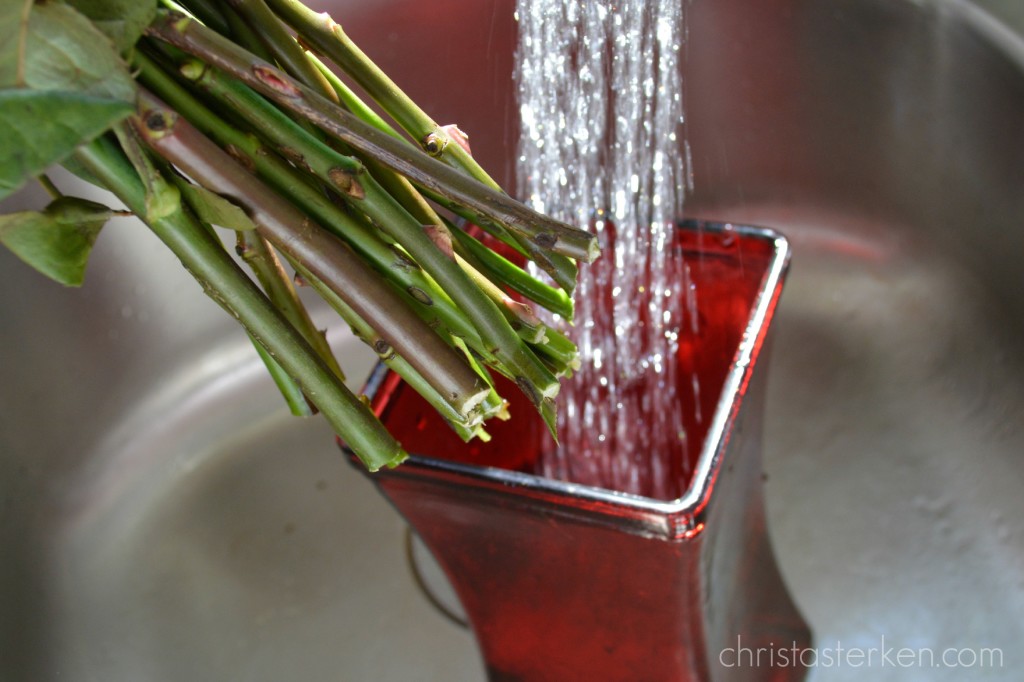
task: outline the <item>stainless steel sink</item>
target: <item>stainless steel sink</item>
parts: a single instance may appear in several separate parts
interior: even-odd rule
[[[689,5],[687,100],[697,188],[687,211],[695,217],[765,225],[786,233],[796,250],[772,353],[766,441],[770,524],[781,568],[822,647],[932,649],[939,667],[885,665],[876,651],[873,666],[818,666],[811,681],[1020,679],[1024,604],[1024,102],[1024,40],[966,2],[910,0],[700,0]],[[118,221],[102,235],[83,290],[71,291],[46,282],[6,253],[0,254],[0,676],[4,680],[483,680],[470,634],[441,619],[413,588],[402,553],[402,522],[340,455],[324,422],[289,419],[246,341],[138,222]],[[332,9],[368,51],[440,119],[469,131],[477,158],[506,178],[512,177],[515,119],[511,98],[512,2],[425,3],[393,0]],[[333,322],[330,334],[356,386],[373,359]],[[942,667],[941,654],[947,650],[1001,649],[1002,667]],[[6,210],[45,201],[31,188],[4,204]]]

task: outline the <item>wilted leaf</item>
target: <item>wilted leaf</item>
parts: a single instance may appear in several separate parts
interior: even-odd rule
[[[38,91],[13,89],[0,91],[0,200],[22,185],[29,177],[39,174],[50,165],[67,157],[77,146],[94,138],[133,110],[129,103],[74,92]]]
[[[119,52],[123,53],[134,44],[155,16],[157,7],[156,0],[67,0],[67,2],[85,16],[92,20],[95,25],[112,40]]]
[[[0,242],[33,268],[62,284],[70,286],[81,286],[89,254],[100,230],[114,212],[105,206],[82,199],[66,197],[55,200],[42,212],[29,211],[0,216]]]
[[[244,210],[227,199],[203,187],[183,181],[177,184],[184,199],[202,221],[210,224],[238,231],[254,230],[255,226]]]
[[[34,4],[30,15],[29,28],[25,44],[25,85],[31,89],[73,91],[129,102],[134,102],[135,86],[128,69],[110,40],[84,16],[72,7],[56,3]],[[0,83],[9,86],[15,83]]]

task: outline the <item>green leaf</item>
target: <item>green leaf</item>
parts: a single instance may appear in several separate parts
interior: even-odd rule
[[[148,25],[156,15],[157,5],[156,1],[138,0],[66,0],[69,4],[93,22],[96,27],[111,39],[119,52],[123,53],[133,46]]]
[[[28,177],[69,156],[76,146],[94,138],[129,113],[135,98],[135,85],[127,67],[110,40],[87,18],[72,7],[56,3],[33,4],[29,1],[0,0],[0,142],[0,200],[23,184]],[[120,12],[121,6],[107,6],[112,0],[91,0],[89,12]],[[144,13],[139,10],[128,12],[125,21],[141,21]]]
[[[24,85],[31,89],[73,91],[134,103],[135,86],[128,69],[111,41],[84,16],[70,6],[53,3],[33,5],[24,46]],[[13,86],[22,84],[10,81],[0,82],[0,86]]]
[[[102,188],[107,189],[98,178],[97,178],[77,159],[75,155],[71,155],[59,163],[62,167],[76,176],[88,183]]]
[[[69,286],[78,286],[82,284],[89,254],[101,228],[114,213],[106,206],[82,199],[65,197],[56,200],[41,212],[29,211],[0,216],[0,242],[26,263],[57,282]]]
[[[93,139],[119,120],[130,114],[134,107],[125,102],[71,92],[40,92],[28,90],[0,90],[0,168],[0,200],[22,185],[27,179],[40,173],[50,165],[66,158],[79,145]]]
[[[181,193],[174,185],[169,184],[150,156],[134,128],[126,124],[119,124],[113,128],[125,154],[136,171],[144,187],[146,214],[141,218],[150,224],[182,211]]]
[[[255,225],[243,209],[222,196],[200,186],[183,181],[176,183],[183,197],[202,222],[238,231],[255,230]]]

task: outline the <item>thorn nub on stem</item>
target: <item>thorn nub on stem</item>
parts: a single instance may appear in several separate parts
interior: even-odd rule
[[[167,115],[163,111],[157,110],[152,110],[147,112],[144,118],[144,123],[148,131],[157,132],[162,132],[168,129],[170,126]]]
[[[432,156],[439,157],[443,153],[448,141],[435,133],[429,133],[423,140],[421,144],[426,152]]]
[[[327,174],[333,184],[339,189],[347,195],[358,200],[365,199],[365,190],[362,185],[356,178],[356,173],[342,168],[335,167],[330,169]]]
[[[257,79],[272,89],[289,97],[298,99],[302,97],[302,93],[295,85],[281,77],[281,75],[274,69],[270,67],[261,65],[256,65],[252,67],[252,72]]]

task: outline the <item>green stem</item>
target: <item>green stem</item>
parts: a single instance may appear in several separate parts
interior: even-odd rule
[[[271,52],[278,63],[292,76],[335,103],[341,102],[339,93],[346,95],[348,102],[362,104],[360,100],[328,69],[313,56],[307,53],[288,33],[278,18],[262,0],[227,0],[251,26],[264,46]],[[433,214],[432,209],[406,178],[385,167],[368,157],[362,161],[383,186],[412,213]],[[383,121],[364,104],[359,110],[361,117],[378,127]],[[439,219],[424,217],[421,222],[439,224]],[[338,151],[348,154],[347,145],[338,145]],[[317,138],[322,140],[317,129],[312,128]],[[397,137],[402,138],[391,131],[385,130]]]
[[[306,308],[300,300],[292,279],[287,274],[267,240],[254,231],[238,232],[238,239],[236,250],[241,258],[253,271],[267,296],[289,321],[303,336],[341,380],[345,379],[344,373],[338,364],[327,342],[323,332],[315,326]]]
[[[347,242],[379,272],[393,282],[407,297],[417,314],[431,326],[439,326],[454,336],[463,338],[476,352],[493,362],[473,325],[444,292],[402,251],[382,241],[379,237],[381,233],[333,204],[323,193],[290,165],[279,159],[253,135],[242,132],[211,112],[143,53],[135,52],[133,65],[139,70],[141,81],[199,129],[233,154],[279,192],[287,196],[322,225]],[[432,305],[423,305],[424,299],[429,299]]]
[[[19,16],[15,50],[14,83],[16,87],[25,87],[27,46],[30,18],[34,2],[33,0],[22,0]],[[9,69],[9,61],[11,54],[8,50],[10,46],[8,44],[5,48],[5,68]],[[8,2],[5,8],[8,17],[12,16],[10,10],[12,3]],[[10,38],[9,26],[4,28],[9,30],[5,35]]]
[[[309,135],[309,131],[293,122],[289,117],[251,89],[201,62],[192,60],[184,63],[180,70],[183,75],[250,125],[261,135],[272,142],[280,152],[305,167],[334,190],[342,189],[344,200],[351,202],[357,197],[348,196],[352,178],[363,172],[362,163],[388,194],[394,197],[421,224],[432,224],[444,229],[439,217],[406,178],[370,159],[362,161],[332,148],[317,137]]]
[[[55,200],[63,197],[63,195],[49,177],[44,172],[36,177],[37,180],[51,198]]]
[[[270,244],[253,230],[236,231],[236,253],[253,271],[268,298],[319,355],[327,366],[344,382],[345,376],[326,340],[324,333],[316,327],[298,296],[292,280],[284,270]],[[192,184],[165,162],[160,171],[172,181],[183,193],[183,200],[189,204],[191,195],[183,192]],[[200,221],[203,227],[212,235],[216,234],[212,225]],[[197,207],[193,205],[194,213],[199,214]]]
[[[403,177],[389,171],[385,174],[394,182],[389,186],[375,184],[376,173],[364,174],[358,160],[342,155],[305,133],[303,129],[255,92],[212,68],[191,61],[181,72],[227,108],[236,112],[260,134],[301,163],[343,199],[365,215],[410,251],[414,251],[431,248],[422,234],[423,223],[434,226],[450,238],[449,229]],[[457,264],[467,274],[469,279],[489,297],[524,340],[536,343],[543,338],[544,328],[534,316],[525,314],[487,279],[466,262],[456,260]],[[427,268],[435,278],[453,277],[454,264],[448,259],[434,259],[435,267],[450,271],[445,275]]]
[[[336,431],[371,470],[399,464],[408,456],[362,401],[352,394],[327,368],[305,341],[273,307],[263,294],[242,272],[222,247],[183,211],[179,200],[176,206],[172,195],[151,200],[147,195],[146,186],[121,152],[105,137],[78,149],[76,159],[134,212],[141,217],[182,262],[211,298],[242,323],[253,337],[268,349],[289,375],[296,378]],[[158,187],[163,195],[177,192],[163,181]],[[150,212],[149,207],[163,207],[161,212]]]
[[[232,40],[267,62],[274,62],[274,56],[272,52],[263,42],[255,30],[230,6],[224,5],[222,11],[230,27],[230,35]]]
[[[535,302],[546,309],[561,316],[566,320],[572,320],[574,312],[572,298],[563,291],[544,284],[521,268],[481,243],[471,235],[453,226],[450,230],[456,241],[456,247],[465,257],[470,258],[478,270],[489,276],[497,284],[507,286],[514,291]]]
[[[577,273],[575,264],[566,257],[544,252],[505,230],[502,226],[449,200],[434,192],[426,192],[431,199],[460,216],[478,225],[507,245],[533,260],[565,291],[572,291],[575,285]],[[359,118],[381,131],[411,146],[409,142],[371,108],[314,55],[306,53],[332,86],[345,107]],[[400,202],[415,216],[417,205],[425,205],[418,192],[411,192],[416,197],[411,201],[396,193],[386,177],[382,177],[377,167],[371,167],[371,171]],[[436,217],[420,219],[425,223],[436,224]],[[493,182],[488,176],[486,180],[494,186]],[[364,161],[370,161],[368,156]]]
[[[433,192],[427,192],[431,199],[460,216],[478,225],[507,245],[538,263],[564,291],[573,291],[577,274],[575,264],[567,258],[541,252],[507,231],[501,226]],[[324,64],[314,54],[306,53],[332,86],[345,108],[375,128],[411,146],[409,142],[371,108]],[[416,207],[402,196],[395,196],[416,217]],[[437,224],[435,213],[435,217],[420,219],[425,223]],[[392,194],[396,193],[383,177],[382,182]],[[486,182],[496,187],[496,183],[487,175]],[[381,177],[376,168],[371,168],[376,177]],[[419,192],[412,192],[419,199]]]
[[[336,63],[349,75],[428,153],[437,158],[450,159],[453,166],[463,169],[477,180],[496,190],[501,189],[460,145],[453,142],[446,129],[439,125],[410,98],[350,39],[341,26],[328,14],[315,12],[297,0],[269,0],[275,11],[303,37],[304,41]]]
[[[241,80],[282,106],[305,118],[327,133],[361,153],[372,157],[421,186],[461,203],[484,216],[521,235],[542,251],[548,251],[590,262],[598,255],[597,241],[593,235],[542,215],[425,154],[410,154],[408,145],[373,127],[278,70],[189,18],[160,13],[148,30],[150,34],[200,58]]]
[[[341,155],[309,136],[297,125],[252,91],[209,68],[189,68],[186,74],[217,99],[239,113],[247,122],[281,149],[286,149],[348,202],[402,245],[471,319],[492,355],[505,365],[530,398],[554,397],[558,391],[558,381],[518,337],[503,313],[472,281],[453,259],[439,249],[423,228],[362,166],[358,160]]]
[[[273,9],[282,19],[296,30],[311,47],[328,57],[356,80],[358,84],[414,138],[424,144],[425,138],[440,127],[413,103],[411,99],[352,42],[337,23],[326,13],[315,12],[301,3],[290,0],[270,0]]]
[[[266,31],[260,29],[258,24],[251,26],[231,5],[232,0],[227,0],[222,9],[232,28],[232,40],[242,48],[257,56],[268,63],[275,63],[279,58],[278,53],[286,50],[284,41],[276,45],[272,43],[268,45],[268,40],[272,41],[277,36],[272,36]],[[327,142],[328,138],[314,125],[300,117],[296,117],[298,123],[310,134],[315,136],[323,142]],[[314,89],[319,89],[323,84],[315,82]],[[273,20],[280,27],[280,21],[274,15]],[[286,40],[291,40],[290,36],[285,36]],[[180,55],[180,51],[174,50]]]
[[[526,394],[534,401],[556,396],[560,385],[555,378],[529,349],[511,326],[502,310],[474,283],[470,277],[449,255],[439,248],[427,233],[394,198],[381,188],[368,174],[362,182],[365,198],[354,202],[382,229],[395,238],[474,322],[483,341],[491,346],[490,351],[510,371]]]
[[[225,0],[244,20],[285,71],[308,86],[335,102],[339,101],[333,88],[323,75],[306,56],[305,52],[295,41],[278,18],[262,0]]]
[[[469,277],[472,282],[491,300],[520,338],[531,344],[543,342],[547,328],[528,305],[513,300],[492,282],[456,253],[454,257],[460,267]]]
[[[300,34],[306,42],[336,63],[364,89],[427,153],[464,172],[479,182],[500,193],[501,188],[460,144],[454,143],[446,128],[439,125],[409,97],[352,41],[339,24],[326,13],[314,12],[298,0],[269,0],[275,11]],[[575,268],[566,258],[530,247],[530,239],[518,241],[542,269],[567,291],[572,291],[576,276]],[[477,222],[507,243],[508,239],[496,225],[485,225],[477,218]],[[594,259],[570,253],[566,255],[587,260]]]
[[[316,413],[312,405],[307,399],[298,383],[286,372],[270,353],[256,338],[249,334],[250,341],[260,357],[293,416],[302,417],[310,417]]]
[[[474,354],[462,339],[453,336],[453,344],[464,353],[469,363],[491,388],[482,406],[483,416],[485,420],[496,417],[502,420],[509,420],[508,404],[495,390],[491,375],[479,364]]]
[[[234,198],[248,211],[259,232],[293,262],[301,263],[347,302],[358,314],[386,337],[391,345],[413,365],[458,411],[468,411],[483,399],[479,378],[458,354],[406,307],[396,293],[345,244],[322,229],[292,205],[261,183],[229,156],[172,111],[165,109],[148,95],[140,93],[144,112],[133,123],[147,145],[202,185]]]
[[[232,31],[228,21],[216,3],[211,0],[181,0],[177,3],[173,0],[162,0],[161,4],[175,10],[175,5],[179,5],[209,27],[219,33],[226,36],[231,35]]]
[[[380,335],[328,287],[310,273],[299,266],[299,271],[328,303],[350,326],[354,334],[370,347],[374,349],[381,361],[398,374],[439,413],[464,441],[469,441],[483,420],[481,412],[478,408],[470,415],[464,415],[455,410],[408,362],[394,351]]]
[[[280,365],[261,343],[249,333],[249,338],[294,416],[307,417],[316,413],[316,408],[304,395],[300,386]],[[303,336],[328,367],[343,381],[344,374],[326,343],[326,339],[308,321],[308,326],[302,325],[302,317],[288,309],[295,304],[279,292],[275,286],[263,282],[264,292],[275,306]],[[164,162],[153,173],[159,172],[171,180],[180,191],[191,184],[177,172],[168,163]],[[250,261],[250,266],[261,280],[274,276],[265,265],[260,266],[263,259],[254,259],[251,253],[247,259],[239,246],[235,247],[242,259]],[[251,231],[237,232],[240,246],[247,235],[256,244],[265,244],[265,240],[261,239]],[[213,226],[197,218],[197,222],[213,238],[219,241]],[[121,139],[130,132],[121,127],[117,132]],[[186,205],[190,203],[183,191],[182,199]],[[300,302],[296,302],[301,312],[306,313]],[[198,214],[195,206],[191,206],[194,216]],[[271,250],[269,256],[277,262]],[[162,163],[162,158],[154,160]],[[291,288],[291,281],[286,283]]]
[[[478,226],[501,242],[517,251],[525,258],[532,261],[543,271],[548,274],[557,285],[569,294],[573,293],[576,283],[578,271],[575,262],[564,256],[547,251],[519,235],[508,230],[481,214],[426,188],[420,187],[422,193],[436,203],[469,222]]]
[[[532,346],[543,358],[547,362],[555,375],[560,377],[569,376],[580,368],[580,361],[577,347],[569,338],[557,330],[548,328],[543,344],[537,344]]]
[[[373,109],[365,104],[361,98],[312,52],[307,51],[307,56],[310,60],[319,70],[334,90],[341,104],[359,118],[373,126],[382,132],[386,133],[406,143],[408,141]]]

